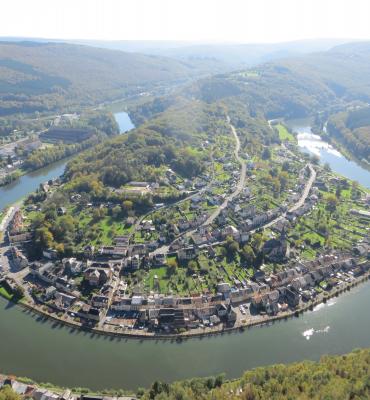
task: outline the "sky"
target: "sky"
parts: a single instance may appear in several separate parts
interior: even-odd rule
[[[0,36],[34,37],[68,39],[135,40],[162,40],[253,43],[290,41],[304,39],[331,38],[370,39],[370,25],[368,21],[370,14],[370,0],[144,0],[1,0],[0,27]]]

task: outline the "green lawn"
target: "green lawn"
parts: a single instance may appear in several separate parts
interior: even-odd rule
[[[292,142],[296,142],[296,138],[290,133],[284,125],[280,124],[279,124],[275,126],[277,128],[279,133],[279,137],[282,141],[286,141],[287,140]]]
[[[0,296],[1,296],[10,301],[11,300],[14,298],[14,295],[10,293],[2,286],[0,286]]]

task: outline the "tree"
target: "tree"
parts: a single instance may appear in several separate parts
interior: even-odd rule
[[[245,244],[242,250],[242,255],[243,257],[249,265],[253,265],[255,261],[255,254],[252,247],[248,244]]]
[[[255,253],[259,251],[261,247],[263,239],[262,234],[258,233],[256,233],[253,237],[252,242],[252,246],[253,248]]]
[[[15,392],[14,392],[10,386],[4,386],[4,387],[0,389],[0,400],[21,400],[22,397]]]
[[[239,252],[239,245],[236,241],[232,239],[233,240],[228,241],[227,244],[227,248],[229,253],[234,256],[236,254]]]
[[[271,152],[269,148],[267,147],[266,146],[262,152],[262,159],[267,160],[267,159],[271,159]]]
[[[125,213],[126,213],[131,210],[132,210],[133,206],[133,202],[130,200],[125,200],[124,202],[123,200],[122,208]]]
[[[284,161],[282,165],[282,171],[284,171],[288,172],[290,168],[290,165],[288,161]]]
[[[50,231],[46,226],[44,226],[37,229],[36,228],[35,235],[35,242],[39,245],[41,249],[46,249],[51,247],[53,243],[54,238],[52,233]]]
[[[66,242],[70,240],[71,241],[74,239],[75,235],[76,222],[71,215],[64,215],[57,219],[56,223],[49,229],[51,230],[53,234],[55,239],[59,242]]]
[[[196,261],[194,260],[190,260],[188,263],[188,269],[190,273],[194,273],[197,269],[198,265]]]
[[[112,217],[115,219],[117,219],[120,214],[121,214],[122,210],[120,206],[118,205],[116,206],[112,209]]]
[[[176,272],[178,267],[178,263],[177,263],[176,259],[172,258],[168,260],[167,265],[167,275],[170,276],[174,275]]]
[[[219,250],[220,254],[220,256],[222,259],[226,257],[227,253],[227,251],[225,247],[224,246],[220,246]]]
[[[338,203],[338,198],[333,194],[331,193],[327,196],[326,201],[326,207],[328,211],[333,212],[335,211]]]

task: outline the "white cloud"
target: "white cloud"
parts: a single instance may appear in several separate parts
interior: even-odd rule
[[[367,20],[370,13],[370,1],[366,0],[1,0],[0,29],[0,36],[30,36],[35,37],[126,40],[130,39],[155,40],[161,39],[170,40],[196,40],[250,42],[273,42],[309,38],[337,37],[342,38],[370,38],[370,25]]]

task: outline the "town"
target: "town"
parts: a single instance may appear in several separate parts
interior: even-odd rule
[[[301,156],[293,142],[285,141],[274,148],[272,154],[266,154],[263,161],[241,153],[239,137],[228,119],[231,134],[221,155],[211,157],[208,174],[204,173],[192,180],[182,179],[169,167],[159,182],[132,181],[120,189],[111,188],[112,193],[125,196],[123,206],[127,208],[126,217],[111,228],[110,243],[86,243],[78,252],[62,258],[56,248],[44,248],[40,259],[32,260],[27,256],[35,234],[28,222],[39,206],[32,204],[10,207],[1,222],[6,246],[2,261],[2,286],[14,297],[20,297],[28,307],[66,323],[107,333],[155,337],[170,335],[195,335],[263,323],[274,317],[291,315],[347,287],[369,273],[370,240],[368,227],[370,196],[356,187],[350,189],[348,182]],[[356,227],[351,230],[354,237],[350,247],[337,249],[308,238],[301,243],[294,242],[294,231],[301,231],[312,222],[318,226],[326,209],[329,214],[338,206],[329,193],[338,186],[353,193],[354,202],[345,199],[346,215]],[[278,198],[273,192],[268,207],[261,205],[265,192],[274,188],[261,188],[261,172],[257,166],[263,162],[266,166],[296,171],[296,177],[282,175],[285,187]],[[105,215],[105,208],[116,221],[123,212],[114,202],[87,202],[84,207],[90,215]],[[139,216],[132,211],[132,200],[158,196],[164,193],[163,202],[155,203]],[[64,185],[60,178],[46,183],[39,190],[44,202],[53,198]],[[72,190],[68,203],[73,207],[81,203],[83,194]],[[62,218],[68,213],[67,205],[55,206],[57,215]],[[168,190],[177,191],[175,200],[168,201]],[[202,141],[202,149],[211,147],[208,141]]]

